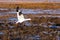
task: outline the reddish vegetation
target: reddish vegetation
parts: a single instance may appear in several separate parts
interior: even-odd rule
[[[48,9],[56,9],[60,8],[60,4],[59,6],[60,3],[0,3],[0,7],[11,8],[16,8],[16,6],[19,6],[21,8],[35,8],[33,9],[37,8]]]

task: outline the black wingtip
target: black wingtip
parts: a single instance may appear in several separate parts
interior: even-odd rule
[[[20,16],[22,13],[22,11],[20,11],[19,14]]]
[[[16,10],[18,13],[19,8],[17,5]]]

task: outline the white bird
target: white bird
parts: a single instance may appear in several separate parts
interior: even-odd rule
[[[19,9],[18,6],[16,12],[17,10],[17,17],[18,21],[15,23],[21,23],[25,21],[32,20],[30,18],[26,19],[25,19],[23,14],[22,13]]]

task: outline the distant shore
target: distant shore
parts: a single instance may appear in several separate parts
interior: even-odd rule
[[[24,8],[33,9],[31,8],[35,9],[37,8],[44,9],[59,9],[60,7],[60,3],[4,3],[0,2],[0,8],[16,8],[18,5],[20,8]]]

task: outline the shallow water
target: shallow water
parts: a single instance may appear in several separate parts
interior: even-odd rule
[[[36,9],[19,9],[22,10],[23,15],[24,14],[46,14],[44,13],[51,14],[60,14],[60,9],[52,10],[48,10]],[[16,11],[13,12],[12,10],[12,13],[16,13]]]
[[[39,9],[19,9],[22,10],[23,15],[24,14],[46,14],[44,13],[51,14],[60,14],[60,9],[54,9],[56,10],[48,9],[50,10],[45,9],[47,10]],[[3,13],[9,13],[16,14],[16,9],[11,9],[11,11],[6,12],[2,12]],[[1,13],[0,11],[0,16],[1,14]],[[0,10],[2,10],[1,8]]]

